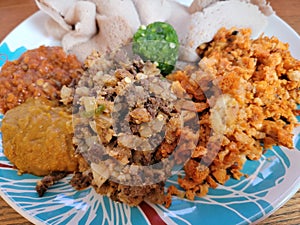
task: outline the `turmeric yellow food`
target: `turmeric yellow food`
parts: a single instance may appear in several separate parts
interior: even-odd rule
[[[76,157],[74,147],[72,141],[73,136],[72,117],[63,107],[58,107],[55,102],[41,99],[29,99],[24,103],[10,110],[6,113],[2,122],[3,147],[4,153],[11,163],[13,163],[20,173],[30,173],[39,176],[47,175],[54,171],[61,171],[72,172],[78,169],[78,158]]]

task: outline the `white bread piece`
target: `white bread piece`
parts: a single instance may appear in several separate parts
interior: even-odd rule
[[[48,34],[58,40],[61,40],[67,32],[69,32],[70,31],[63,28],[65,27],[61,26],[58,22],[57,23],[54,19],[50,18],[46,21],[45,26],[46,30]]]
[[[230,0],[226,1],[219,1],[199,12],[192,14],[189,26],[189,29],[185,38],[181,44],[183,49],[186,49],[186,51],[182,51],[180,55],[180,59],[186,61],[195,61],[199,59],[195,52],[196,48],[203,43],[210,42],[219,29],[222,27],[229,29],[233,27],[242,28],[252,28],[252,37],[256,37],[261,34],[267,25],[267,18],[258,8],[258,6],[248,3],[237,0]],[[194,55],[189,53],[194,52]]]
[[[267,16],[269,16],[275,13],[270,4],[271,3],[269,3],[265,0],[250,0],[251,3],[257,5],[262,13],[266,15]]]
[[[71,24],[73,29],[63,36],[62,40],[62,44],[63,48],[67,51],[72,48],[76,44],[88,41],[91,37],[95,35],[97,31],[96,18],[96,8],[95,4],[87,1],[79,1],[72,5],[69,9],[65,15],[65,21],[69,24]]]
[[[47,14],[61,26],[62,26],[64,30],[71,30],[72,28],[69,24],[68,25],[64,19],[64,17],[65,15],[71,6],[75,4],[78,0],[35,0],[36,4],[40,10],[46,13]]]
[[[90,40],[83,43],[79,43],[71,48],[68,52],[76,55],[79,60],[83,62],[89,54],[90,55],[94,51],[98,51],[103,54],[113,51],[117,49],[123,45],[130,42],[133,34],[130,27],[127,22],[124,18],[119,16],[109,17],[105,16],[97,15],[96,20],[97,18],[97,23],[99,27],[99,33],[90,39]]]
[[[82,62],[94,51],[95,51],[106,52],[105,46],[98,45],[98,44],[92,37],[92,39],[86,42],[75,44],[77,45],[72,46],[72,48],[67,51],[67,53],[76,55],[77,59]]]
[[[194,13],[198,11],[202,11],[205,8],[214,3],[223,0],[194,0],[189,7],[189,11],[190,13]],[[265,0],[241,0],[239,1],[244,2],[251,3],[258,6],[261,12],[267,16],[269,16],[273,14],[274,12],[272,8],[269,3]]]
[[[166,0],[133,0],[133,2],[138,12],[140,18],[141,24],[146,25],[158,21],[164,22],[168,19],[170,18],[172,12],[171,11],[170,1]]]
[[[133,33],[130,26],[125,18],[120,16],[113,16],[109,17],[105,16],[97,15],[96,20],[97,18],[97,23],[100,31],[98,35],[95,37],[96,42],[100,45],[101,45],[105,44],[108,51],[112,51],[115,50],[123,45],[128,43],[132,38],[133,37]]]
[[[188,7],[173,1],[174,0],[169,0],[170,4],[169,3],[169,8],[171,12],[171,14],[169,18],[168,18],[166,22],[167,22],[173,26],[177,33],[179,40],[180,44],[185,37],[185,36],[188,31],[188,25],[191,19],[191,15],[188,11]]]
[[[199,12],[197,11],[202,11],[203,9],[216,2],[220,0],[194,0],[189,7],[189,12],[192,13]]]
[[[72,24],[74,27],[74,31],[87,35],[91,35],[95,34],[97,30],[95,17],[96,19],[96,8],[95,4],[88,1],[78,1],[73,5],[71,6],[65,15],[65,20],[68,24]]]
[[[140,19],[134,4],[131,0],[88,0],[96,4],[97,9],[97,13],[108,17],[112,17],[119,16],[124,18],[131,28],[133,33],[134,32],[138,29],[141,24]]]

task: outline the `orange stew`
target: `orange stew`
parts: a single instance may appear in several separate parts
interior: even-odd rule
[[[68,55],[63,51],[62,47],[54,46],[56,47],[50,47],[42,46],[36,49],[26,51],[18,60],[6,62],[1,71],[0,72],[0,112],[4,113],[8,110],[24,102],[28,97],[44,97],[50,100],[59,99],[62,86],[71,84],[73,80],[78,78],[81,72],[81,64],[74,55]]]

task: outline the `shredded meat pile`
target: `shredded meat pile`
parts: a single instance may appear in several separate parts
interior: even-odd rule
[[[185,195],[188,199],[192,199],[196,196],[204,196],[208,191],[209,187],[216,188],[218,183],[223,184],[231,177],[239,179],[244,175],[240,172],[246,159],[255,160],[259,159],[266,149],[270,148],[274,145],[280,145],[289,148],[293,148],[293,129],[298,125],[296,117],[299,112],[296,105],[300,103],[300,62],[292,57],[289,51],[288,44],[284,44],[274,37],[266,37],[262,36],[255,40],[250,39],[251,29],[232,30],[220,29],[211,42],[198,47],[197,51],[202,58],[196,67],[189,67],[168,76],[170,80],[180,82],[181,87],[193,98],[196,103],[209,103],[210,108],[199,113],[200,133],[200,139],[191,159],[184,165],[185,177],[178,179],[178,183],[185,190],[184,194],[173,186],[168,189],[167,207],[171,202],[171,195]]]
[[[196,107],[190,98],[177,97],[173,91],[177,90],[176,86],[162,76],[155,63],[144,62],[140,59],[119,58],[118,52],[114,57],[101,55],[96,52],[86,59],[86,70],[82,76],[75,91],[74,102],[75,109],[74,114],[75,133],[74,142],[77,146],[77,152],[84,156],[90,167],[93,178],[92,184],[98,193],[109,196],[111,199],[133,205],[137,205],[145,200],[160,204],[164,203],[165,188],[165,182],[171,175],[175,165],[183,164],[188,159],[198,140],[197,125],[197,112],[207,107]]]

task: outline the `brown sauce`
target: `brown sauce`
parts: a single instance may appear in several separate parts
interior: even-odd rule
[[[63,85],[67,85],[71,84],[73,80],[78,78],[81,72],[81,64],[74,55],[67,55],[60,46],[50,47],[42,46],[36,49],[26,51],[18,60],[6,62],[0,72],[0,112],[4,113],[8,110],[23,103],[28,97],[43,97],[51,100],[60,98],[60,91]]]

